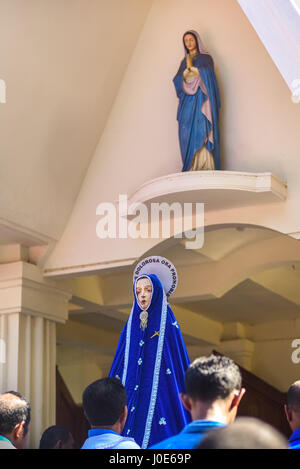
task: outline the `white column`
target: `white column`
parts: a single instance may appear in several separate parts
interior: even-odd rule
[[[32,412],[29,446],[37,449],[42,432],[49,426],[55,424],[56,392],[55,374],[56,370],[56,322],[63,323],[67,320],[68,301],[72,295],[60,289],[56,282],[45,280],[36,266],[22,262],[0,265],[0,339],[5,351],[0,358],[0,393],[12,390],[19,392],[30,401]]]

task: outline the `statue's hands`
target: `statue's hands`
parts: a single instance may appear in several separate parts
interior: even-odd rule
[[[192,66],[191,68],[186,68],[183,73],[183,77],[185,82],[187,83],[192,82],[195,78],[199,76],[199,72],[197,68],[197,67]]]
[[[188,68],[186,68],[183,73],[183,77],[186,81],[187,75],[188,77],[189,71],[191,69]]]

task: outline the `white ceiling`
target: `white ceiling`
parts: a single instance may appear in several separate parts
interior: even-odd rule
[[[199,313],[211,319],[223,322],[239,322],[251,325],[261,323],[277,320],[300,318],[300,306],[292,302],[248,279],[244,281],[228,292],[222,298],[211,300],[206,300],[184,304],[181,305],[186,308]]]
[[[225,275],[230,276],[235,267],[236,254],[239,253],[239,259],[244,263],[243,270],[247,270],[247,264],[256,250],[258,259],[262,257],[265,246],[264,241],[270,242],[275,239],[280,249],[286,253],[300,249],[299,242],[288,237],[269,230],[248,226],[231,227],[214,227],[207,231],[204,246],[200,252],[185,249],[180,241],[175,245],[156,254],[166,256],[174,263],[178,271],[179,281],[183,286],[183,296],[179,295],[170,298],[170,304],[183,309],[221,323],[236,322],[252,325],[278,320],[293,319],[300,318],[300,262],[288,262],[270,266],[239,280],[234,282],[219,298],[211,294],[211,299],[194,299],[201,290],[201,285],[210,266],[214,265],[216,272],[223,268],[222,262],[227,259]],[[130,288],[132,276],[132,271],[117,273],[108,276],[98,276],[100,284],[102,279],[106,295],[102,305],[90,302],[78,300],[83,309],[79,311],[70,311],[71,318],[76,321],[85,322],[91,325],[114,331],[120,331],[128,317],[132,300],[132,294]],[[191,273],[189,278],[180,278],[181,272]],[[186,287],[189,282],[194,284],[193,291]],[[186,291],[190,291],[190,298],[184,296]],[[212,283],[218,282],[217,277],[212,277]],[[193,283],[195,274],[200,281]],[[127,285],[127,292],[119,286]],[[216,285],[212,285],[212,294]]]
[[[0,78],[6,81],[6,104],[0,104],[0,218],[24,228],[30,228],[42,237],[59,239],[72,209],[91,158],[101,135],[133,49],[153,0],[61,0],[57,1],[51,0],[1,0],[0,27]]]

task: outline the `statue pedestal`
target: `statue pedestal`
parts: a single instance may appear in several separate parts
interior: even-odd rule
[[[227,171],[195,171],[191,172],[183,172],[169,175],[154,179],[144,184],[133,193],[130,198],[129,203],[143,203],[147,205],[154,202],[159,203],[163,202],[171,204],[175,202],[186,203],[191,202],[205,203],[205,211],[216,211],[229,209],[246,206],[284,201],[287,196],[287,185],[271,173],[250,173]]]

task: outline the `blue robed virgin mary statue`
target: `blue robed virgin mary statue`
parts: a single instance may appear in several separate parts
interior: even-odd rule
[[[185,52],[185,56],[173,81],[179,101],[177,116],[179,131],[179,137],[181,153],[183,164],[182,171],[197,170],[209,170],[220,169],[219,140],[219,118],[220,98],[218,86],[214,70],[213,58],[205,51],[199,35],[196,31],[191,30],[186,32],[183,37],[183,43]]]
[[[184,392],[184,374],[190,363],[179,325],[168,303],[166,294],[175,289],[176,285],[176,270],[165,258],[154,256],[144,260],[141,273],[135,279],[133,287],[134,295],[134,303],[128,320],[122,331],[110,373],[111,377],[119,377],[125,386],[127,394],[128,417],[123,432],[124,436],[132,437],[142,448],[146,448],[170,436],[179,433],[190,420],[190,416],[184,409],[179,396],[179,392]],[[169,268],[170,283],[166,292],[159,277],[164,281]],[[160,276],[159,271],[164,271]],[[144,272],[156,272],[156,274]]]

